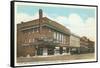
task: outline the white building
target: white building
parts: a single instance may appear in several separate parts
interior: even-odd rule
[[[73,52],[79,52],[80,50],[79,51],[80,47],[80,37],[74,34],[71,34],[70,37],[70,51]]]

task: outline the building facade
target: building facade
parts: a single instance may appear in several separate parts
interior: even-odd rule
[[[81,53],[93,53],[95,49],[95,46],[94,43],[95,45],[94,41],[92,41],[86,37],[84,36],[80,38],[80,49]]]
[[[46,17],[43,17],[43,13],[41,9],[39,9],[39,19],[31,20],[33,21],[22,22],[18,24],[17,25],[17,57],[23,56],[27,57],[25,56],[39,56],[40,54],[40,56],[44,55],[42,56],[53,55],[67,55],[68,53],[68,56],[71,52],[76,51],[80,52],[79,47],[80,49],[81,44],[80,46],[80,37],[79,37],[76,35],[72,34],[70,30],[64,26],[60,24],[57,22],[53,21],[50,19]],[[82,44],[82,41],[81,42]]]
[[[74,52],[80,53],[80,37],[74,34],[70,34],[70,51],[73,55]]]
[[[17,52],[17,56],[22,56],[20,55],[24,56],[31,55],[29,56],[42,55],[54,55],[68,53],[69,49],[69,47],[70,39],[69,41],[70,35],[70,30],[66,28],[58,23],[47,18],[48,17],[43,17],[43,13],[41,9],[39,11],[39,19],[34,20],[26,22],[22,22],[19,24],[17,24],[17,50],[18,48]]]

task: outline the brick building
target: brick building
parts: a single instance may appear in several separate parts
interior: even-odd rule
[[[94,52],[95,48],[94,45],[94,41],[92,41],[86,37],[84,36],[80,38],[80,45],[81,53],[89,53]]]
[[[31,55],[30,56],[42,55],[46,56],[47,55],[53,55],[66,54],[70,54],[71,50],[75,50],[76,48],[76,50],[80,48],[80,37],[76,36],[77,35],[72,34],[70,30],[62,25],[54,21],[53,21],[46,17],[43,17],[43,13],[41,9],[39,9],[39,19],[31,20],[33,21],[22,22],[18,24],[17,25],[17,55],[18,57],[23,56]]]
[[[70,30],[67,28],[66,28],[58,23],[47,18],[48,17],[43,17],[43,13],[41,9],[39,11],[39,19],[34,20],[26,22],[22,22],[19,24],[17,24],[17,54],[18,56],[22,55],[24,56],[28,55],[28,54],[32,56],[37,55],[51,55],[59,53],[59,54],[68,53],[69,43],[70,39],[69,41],[70,35]]]

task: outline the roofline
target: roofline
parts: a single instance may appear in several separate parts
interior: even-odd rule
[[[72,33],[71,34],[71,35],[77,37],[77,38],[81,38],[81,37]]]
[[[52,29],[65,34],[70,35],[70,32],[67,33],[56,29],[56,28],[45,23],[45,24],[40,25],[42,26],[46,26]],[[33,25],[33,26],[26,28],[28,27],[25,28],[23,28],[19,31],[22,31],[30,29],[40,27],[38,25]]]
[[[65,34],[70,35],[70,32],[67,33],[56,29],[56,28],[47,24],[46,25],[46,26],[53,29],[57,31]]]

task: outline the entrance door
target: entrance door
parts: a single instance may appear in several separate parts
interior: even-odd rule
[[[52,48],[48,48],[48,55],[54,55],[54,49]]]
[[[60,47],[60,54],[63,54],[63,49],[64,48]]]
[[[37,55],[43,55],[43,48],[38,48],[37,51]]]

